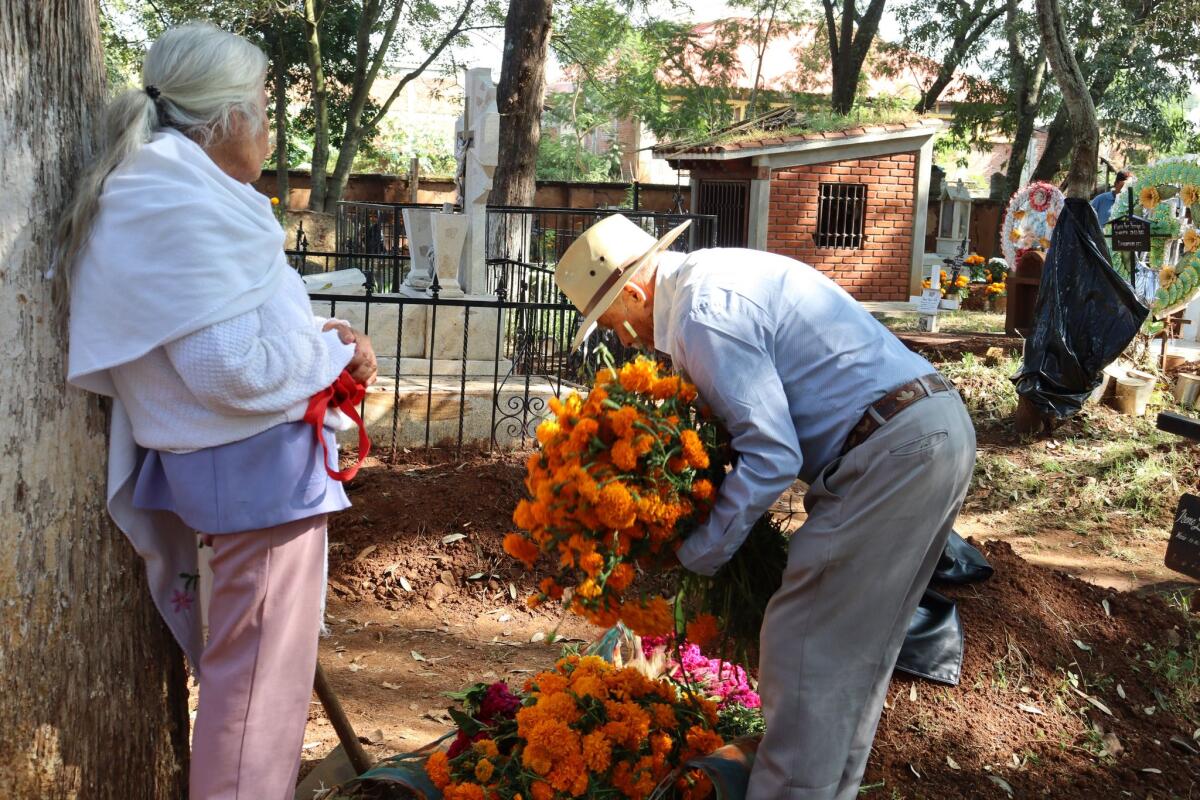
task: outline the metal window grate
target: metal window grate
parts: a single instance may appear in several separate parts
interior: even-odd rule
[[[716,247],[746,247],[748,243],[747,236],[747,222],[749,183],[745,181],[719,181],[701,180],[699,186],[697,213],[717,215],[717,228]]]
[[[819,188],[817,231],[812,235],[816,246],[821,248],[860,249],[865,241],[864,228],[866,201],[866,186],[862,184],[820,183]]]

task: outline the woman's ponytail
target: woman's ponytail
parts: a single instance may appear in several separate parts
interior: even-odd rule
[[[96,215],[104,182],[110,173],[149,140],[158,126],[158,110],[156,102],[146,90],[130,89],[123,92],[111,101],[105,112],[102,137],[96,157],[80,178],[66,212],[59,225],[57,251],[51,274],[60,271],[68,278],[70,267],[85,243]]]

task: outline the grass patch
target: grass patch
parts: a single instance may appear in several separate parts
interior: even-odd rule
[[[939,312],[939,331],[943,333],[980,334],[1005,334],[1005,317],[1003,313],[980,311],[953,311],[951,312]],[[915,313],[907,314],[896,314],[882,313],[874,316],[886,327],[895,332],[918,332],[919,315]]]
[[[1020,365],[1020,360],[1009,356],[993,366],[985,364],[983,360],[970,353],[964,353],[958,362],[944,362],[938,365],[939,371],[957,386],[970,413],[977,426],[982,423],[993,424],[1011,417],[1015,410],[1018,398],[1015,388],[1010,379]]]

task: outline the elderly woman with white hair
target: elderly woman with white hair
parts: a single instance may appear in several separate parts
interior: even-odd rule
[[[105,142],[82,180],[62,225],[59,264],[71,283],[69,376],[73,385],[112,398],[108,504],[111,515],[145,560],[150,592],[200,680],[200,702],[193,733],[191,800],[282,800],[293,796],[316,661],[323,597],[327,515],[350,505],[340,483],[333,429],[340,415],[325,408],[333,386],[363,386],[375,378],[375,358],[368,339],[339,321],[314,318],[304,286],[283,255],[284,235],[267,198],[250,187],[270,149],[265,108],[266,57],[248,41],[207,24],[191,24],[166,32],[150,49],[143,68],[144,87],[118,95],[106,111]],[[212,549],[213,582],[206,643],[201,641],[196,534]]]

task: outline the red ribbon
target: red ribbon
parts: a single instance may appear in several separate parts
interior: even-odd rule
[[[303,420],[313,427],[316,439],[321,446],[323,457],[323,464],[329,476],[337,481],[344,482],[352,479],[369,454],[371,445],[363,422],[356,407],[362,402],[365,395],[365,386],[355,381],[348,371],[343,370],[331,386],[317,393],[311,397]],[[356,463],[344,470],[336,471],[330,468],[328,452],[324,432],[326,413],[332,407],[344,413],[357,425],[359,434],[358,459]]]

